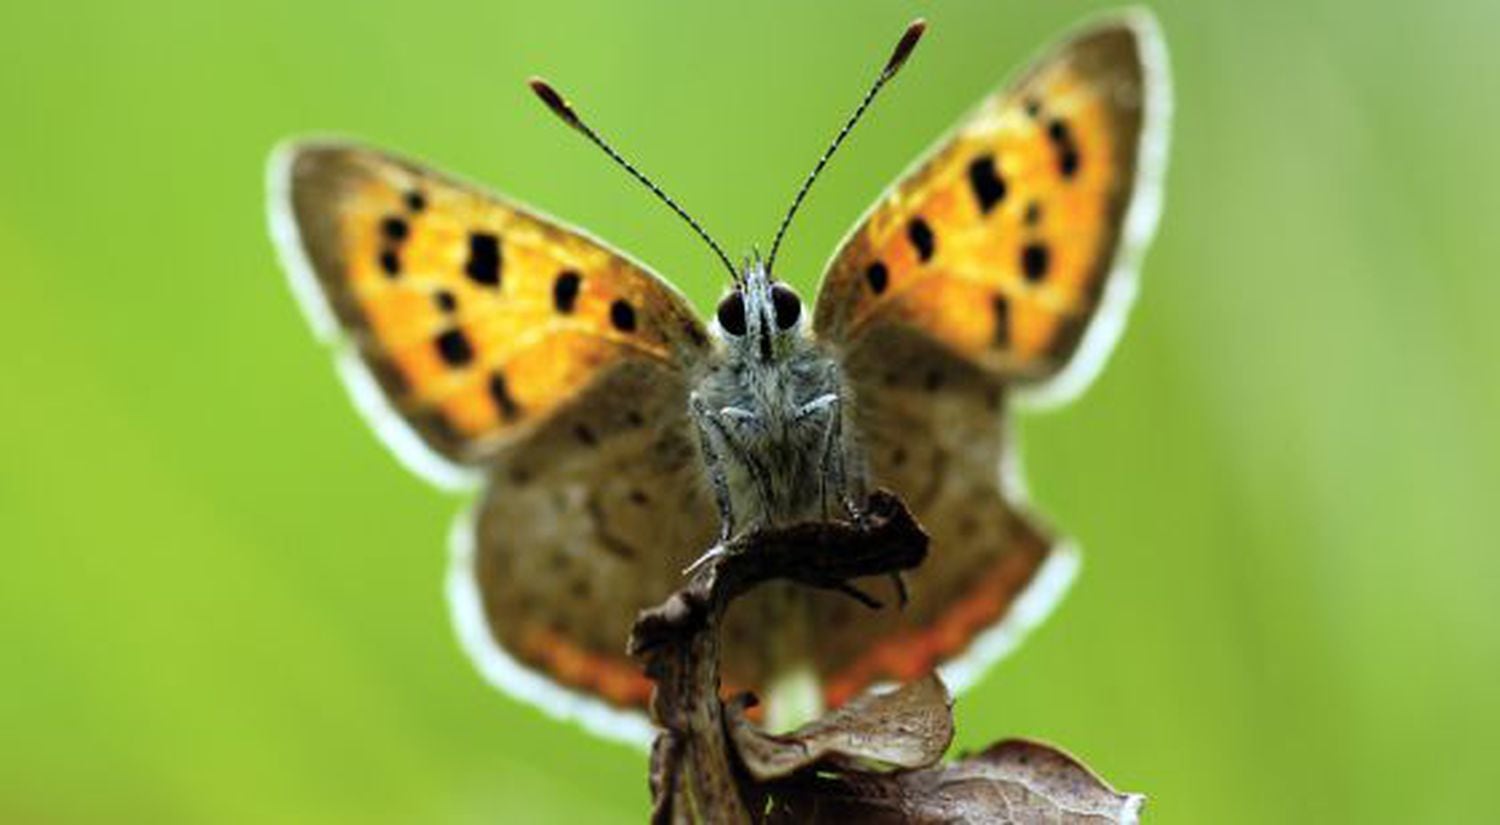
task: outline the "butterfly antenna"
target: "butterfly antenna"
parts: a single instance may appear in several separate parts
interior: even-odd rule
[[[927,22],[919,18],[908,25],[881,72],[851,115],[803,182],[776,233],[767,262],[768,273],[774,271],[774,261],[786,232],[812,185],[833,155],[866,111],[881,89],[901,68],[912,52],[925,31]]]
[[[709,235],[703,227],[659,187],[617,152],[580,118],[563,96],[542,78],[534,77],[529,80],[530,87],[537,96],[551,111],[568,125],[581,133],[638,181],[648,188],[655,196],[669,207],[681,218],[709,245],[726,268],[735,284],[739,282],[738,274],[719,244]]]

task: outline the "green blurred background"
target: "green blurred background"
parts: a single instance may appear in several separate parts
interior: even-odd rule
[[[7,4],[0,12],[0,345],[8,378],[0,415],[0,821],[640,821],[648,809],[644,756],[556,723],[484,685],[456,646],[440,589],[448,519],[463,504],[405,473],[359,420],[285,287],[264,231],[263,160],[275,140],[306,131],[339,131],[412,152],[582,224],[655,264],[706,310],[720,289],[712,259],[681,225],[531,100],[523,78],[542,71],[736,250],[767,239],[792,190],[913,15],[931,19],[930,37],[819,186],[785,252],[783,270],[806,295],[845,228],[910,159],[1034,49],[1100,4],[1055,2],[702,5],[460,2],[84,2]],[[1172,56],[1178,102],[1166,212],[1133,319],[1109,369],[1079,404],[1022,421],[1035,498],[1086,547],[1083,575],[1053,620],[957,706],[963,746],[1021,733],[1065,744],[1119,786],[1150,793],[1149,819],[1165,823],[1319,821],[1459,822],[1489,819],[1500,724],[1500,553],[1493,520],[1500,483],[1500,231],[1500,107],[1500,10],[1492,0],[1382,4],[1335,0],[1229,3],[1158,3]]]

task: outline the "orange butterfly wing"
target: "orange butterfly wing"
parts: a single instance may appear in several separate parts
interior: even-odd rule
[[[1155,229],[1168,102],[1158,35],[1145,17],[1092,27],[1070,39],[1003,91],[983,101],[937,149],[880,200],[834,257],[817,303],[816,330],[827,340],[851,345],[881,325],[896,323],[920,329],[958,356],[1023,384],[1050,379],[1071,363],[1085,334],[1118,333],[1118,325],[1093,324],[1105,304],[1128,301],[1136,256]]]
[[[300,143],[279,152],[272,173],[273,228],[300,297],[323,334],[336,338],[340,326],[383,393],[429,449],[456,465],[479,465],[583,392],[590,382],[619,364],[640,359],[678,368],[698,358],[708,344],[701,325],[682,296],[644,268],[583,234],[490,194],[397,157],[343,143]]]
[[[834,703],[876,680],[910,678],[944,662],[961,687],[976,676],[979,668],[953,664],[965,651],[993,660],[1065,585],[1073,563],[1000,482],[999,465],[1010,453],[1001,421],[1005,401],[1017,388],[1056,394],[1075,389],[1097,369],[1121,326],[1139,255],[1155,227],[1170,101],[1161,44],[1153,20],[1134,15],[1100,23],[1072,35],[1001,92],[987,99],[878,203],[836,253],[817,303],[814,329],[841,354],[856,399],[855,414],[874,483],[902,493],[932,535],[932,556],[911,578],[912,606],[899,616],[849,618],[849,607],[820,599],[813,626],[823,628],[819,658]]]
[[[462,642],[484,674],[506,690],[605,734],[645,742],[650,729],[639,712],[649,698],[649,684],[623,650],[635,612],[666,598],[686,565],[712,543],[716,519],[687,411],[688,377],[710,346],[703,329],[683,298],[646,269],[583,234],[466,184],[388,154],[343,143],[305,143],[284,148],[272,159],[272,232],[300,299],[319,331],[338,344],[349,387],[377,430],[412,468],[440,482],[483,478],[486,488],[475,509],[456,524],[448,593]]]

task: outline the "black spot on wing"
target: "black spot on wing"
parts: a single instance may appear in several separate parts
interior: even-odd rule
[[[1050,251],[1045,244],[1035,242],[1025,245],[1021,251],[1021,267],[1026,280],[1032,283],[1036,283],[1046,278],[1050,265]]]
[[[936,240],[931,228],[924,219],[919,216],[912,218],[907,227],[907,235],[917,253],[919,260],[924,263],[930,260],[935,253]]]
[[[885,264],[879,260],[869,265],[865,272],[865,277],[873,293],[878,295],[884,292],[888,285],[889,279],[889,273]]]
[[[395,249],[386,249],[381,251],[378,258],[378,262],[382,270],[388,278],[393,279],[398,278],[401,273],[401,267],[399,255]]]
[[[399,245],[409,236],[409,226],[403,218],[396,216],[390,216],[381,221],[381,233],[386,242],[378,255],[377,262],[387,278],[395,280],[401,273],[401,263],[399,253]]]
[[[405,198],[405,202],[408,209],[412,212],[420,212],[424,210],[426,206],[426,202],[425,198],[421,192],[417,190],[411,190],[406,193]]]
[[[406,239],[409,234],[409,227],[407,223],[403,218],[392,216],[386,218],[382,223],[382,233],[384,237],[393,242],[400,242]]]
[[[446,313],[452,312],[456,309],[457,303],[456,299],[452,293],[447,290],[439,290],[433,295],[434,302],[438,309]]]
[[[557,311],[563,314],[570,314],[574,311],[580,290],[581,276],[575,271],[567,270],[560,273],[554,282],[553,295],[554,305]]]
[[[501,282],[502,257],[499,237],[491,233],[481,232],[472,232],[469,239],[469,256],[464,269],[469,278],[478,284],[490,287],[498,287]]]
[[[976,200],[980,213],[987,215],[1006,197],[1007,185],[997,169],[996,161],[993,155],[987,154],[973,160],[968,167],[968,179]]]
[[[627,301],[623,299],[617,299],[611,304],[610,319],[614,327],[621,332],[629,333],[636,329],[636,315],[634,307]]]
[[[434,339],[434,344],[441,358],[448,366],[456,368],[467,365],[473,360],[474,353],[470,342],[462,330],[455,328],[443,332]]]
[[[490,396],[503,419],[507,421],[514,421],[519,415],[519,407],[510,393],[504,374],[498,371],[491,374],[488,386]]]
[[[1074,177],[1078,171],[1080,160],[1079,151],[1074,137],[1067,123],[1061,119],[1054,119],[1049,124],[1047,133],[1056,153],[1059,172],[1066,180]]]
[[[1063,176],[1070,179],[1076,175],[1080,161],[1079,156],[1076,149],[1070,149],[1061,153],[1059,159],[1059,169]]]

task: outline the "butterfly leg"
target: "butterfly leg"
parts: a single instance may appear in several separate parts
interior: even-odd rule
[[[764,468],[749,451],[740,448],[725,422],[734,422],[741,426],[759,426],[759,419],[751,412],[729,406],[714,413],[699,394],[695,392],[690,397],[690,410],[698,429],[706,465],[713,486],[721,520],[719,538],[716,544],[684,570],[684,574],[690,574],[707,561],[722,553],[735,530],[735,516],[724,457],[726,450],[744,462],[755,483],[765,509],[769,513],[769,483]]]
[[[825,519],[829,518],[828,507],[828,490],[830,486],[837,491],[837,497],[850,518],[857,523],[864,521],[864,512],[851,496],[848,488],[847,457],[843,447],[842,430],[842,400],[838,394],[829,392],[816,398],[799,408],[798,417],[800,421],[821,413],[829,416],[825,424],[824,435],[821,489],[820,495]],[[904,578],[899,572],[889,574],[899,602],[903,608],[907,603],[908,594]],[[855,596],[862,601],[870,598]]]
[[[822,395],[806,403],[798,410],[797,419],[803,421],[815,415],[827,415],[823,432],[822,462],[823,472],[821,478],[820,495],[825,519],[829,517],[828,504],[830,487],[848,515],[858,521],[860,517],[858,506],[849,495],[846,460],[842,442],[842,400],[838,394],[830,392]]]
[[[690,409],[699,433],[701,446],[708,472],[713,486],[720,519],[719,539],[715,550],[725,545],[733,532],[734,517],[724,461],[714,441],[727,441],[727,435],[700,395],[695,392],[690,395]],[[701,558],[694,566],[701,563]]]
[[[832,420],[824,424],[821,464],[823,471],[820,477],[819,497],[824,519],[828,519],[830,515],[828,506],[829,488],[842,489],[842,468],[833,466],[840,461],[832,455],[835,438],[835,422],[840,416],[840,399],[835,393],[826,393],[802,405],[797,411],[797,422],[802,422],[816,415],[832,414]],[[833,484],[829,485],[831,475]]]
[[[764,437],[765,426],[760,416],[748,410],[732,406],[725,406],[718,413],[718,423],[726,440],[734,450],[736,457],[743,461],[755,484],[761,501],[762,511],[768,521],[773,517],[771,475],[761,461],[756,450],[744,448],[742,441],[732,435],[729,430],[723,427],[724,422],[732,423],[741,435],[749,434],[752,443]]]

